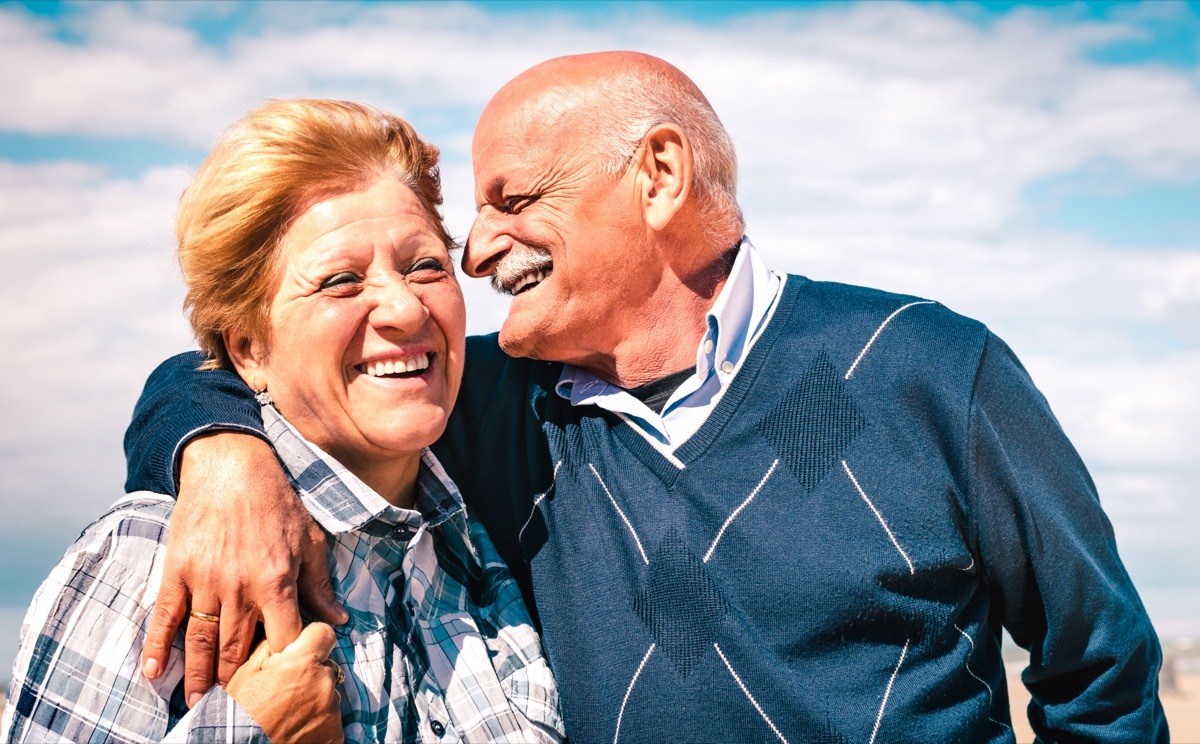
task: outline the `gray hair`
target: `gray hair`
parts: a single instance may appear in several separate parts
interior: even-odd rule
[[[635,66],[597,80],[584,95],[586,116],[594,137],[594,166],[601,172],[616,176],[624,171],[651,129],[661,124],[673,124],[683,131],[690,142],[694,160],[693,189],[699,203],[704,206],[706,222],[714,235],[736,228],[739,234],[744,231],[744,219],[736,198],[737,180],[737,160],[733,142],[715,112],[699,90],[659,71]]]

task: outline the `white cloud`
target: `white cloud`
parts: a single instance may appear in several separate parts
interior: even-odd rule
[[[146,374],[166,355],[190,345],[180,310],[182,291],[173,262],[171,219],[177,197],[187,179],[181,171],[169,168],[151,170],[135,181],[109,180],[100,169],[66,163],[21,166],[0,162],[0,245],[8,279],[0,300],[0,344],[7,355],[0,378],[0,409],[5,410],[6,424],[0,431],[0,469],[5,472],[3,499],[17,514],[6,527],[14,528],[50,513],[69,518],[77,529],[80,515],[92,514],[120,493],[123,476],[120,436]]]
[[[1116,248],[1093,238],[1031,228],[1030,186],[1104,165],[1125,175],[1118,188],[1144,182],[1189,182],[1200,178],[1200,95],[1195,70],[1098,64],[1087,53],[1098,44],[1139,37],[1142,10],[1118,13],[1116,21],[1075,23],[1036,9],[1019,10],[990,23],[972,23],[940,6],[873,3],[739,16],[720,26],[702,26],[644,7],[583,26],[552,6],[537,14],[493,13],[468,5],[262,4],[242,18],[240,6],[218,6],[258,32],[236,32],[218,49],[183,25],[207,6],[188,4],[94,4],[73,10],[75,41],[61,41],[53,23],[10,7],[0,8],[0,131],[153,138],[200,147],[264,96],[329,95],[362,98],[409,116],[442,148],[447,222],[462,237],[474,215],[468,154],[470,121],[496,87],[523,68],[557,54],[606,48],[639,48],[673,60],[699,83],[735,136],[742,162],[742,194],[753,238],[776,268],[933,297],[997,329],[1021,356],[1092,468],[1128,561],[1144,576],[1200,562],[1186,525],[1197,524],[1200,347],[1200,251],[1147,246]],[[171,252],[171,216],[187,171],[166,163],[133,179],[114,179],[94,165],[0,163],[0,249],[12,280],[0,300],[0,340],[10,358],[0,385],[0,403],[10,422],[0,433],[0,469],[4,503],[40,513],[93,514],[111,498],[121,483],[120,434],[145,374],[162,357],[189,344]],[[465,282],[474,333],[498,328],[506,303],[480,282]],[[1173,614],[1172,632],[1200,632]]]

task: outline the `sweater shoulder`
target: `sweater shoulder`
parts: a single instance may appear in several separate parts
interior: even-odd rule
[[[794,283],[797,300],[790,317],[792,326],[804,329],[806,335],[818,337],[831,354],[835,348],[844,347],[844,353],[863,354],[888,350],[893,352],[921,350],[970,367],[973,373],[990,332],[984,323],[954,311],[935,300],[918,296],[835,282],[811,280],[801,276],[788,276],[788,284]],[[853,364],[853,356],[845,363]]]

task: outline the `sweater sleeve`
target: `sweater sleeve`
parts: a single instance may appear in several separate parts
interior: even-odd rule
[[[977,375],[970,416],[970,487],[976,537],[994,612],[1016,642],[1030,652],[1030,664],[1021,677],[1033,696],[1029,708],[1030,723],[1040,739],[1050,741],[1167,741],[1167,727],[1156,687],[1162,652],[1148,616],[1117,553],[1114,534],[1087,470],[1025,370],[1003,342],[989,334]]]
[[[199,370],[205,357],[199,352],[188,352],[168,359],[152,372],[137,403],[124,439],[127,468],[126,492],[143,490],[176,495],[179,469],[179,457],[184,447],[192,438],[209,431],[223,429],[250,433],[266,440],[257,403],[252,392],[235,372],[224,370]]]

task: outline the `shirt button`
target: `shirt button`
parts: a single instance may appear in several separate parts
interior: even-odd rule
[[[732,373],[735,365],[731,361],[725,360],[721,365],[721,370],[727,374]]]
[[[712,339],[706,339],[703,344],[703,353],[707,355],[713,351],[714,345]]]
[[[445,732],[445,726],[439,721],[435,720],[431,722],[430,727],[434,735],[439,736],[443,736]]]

